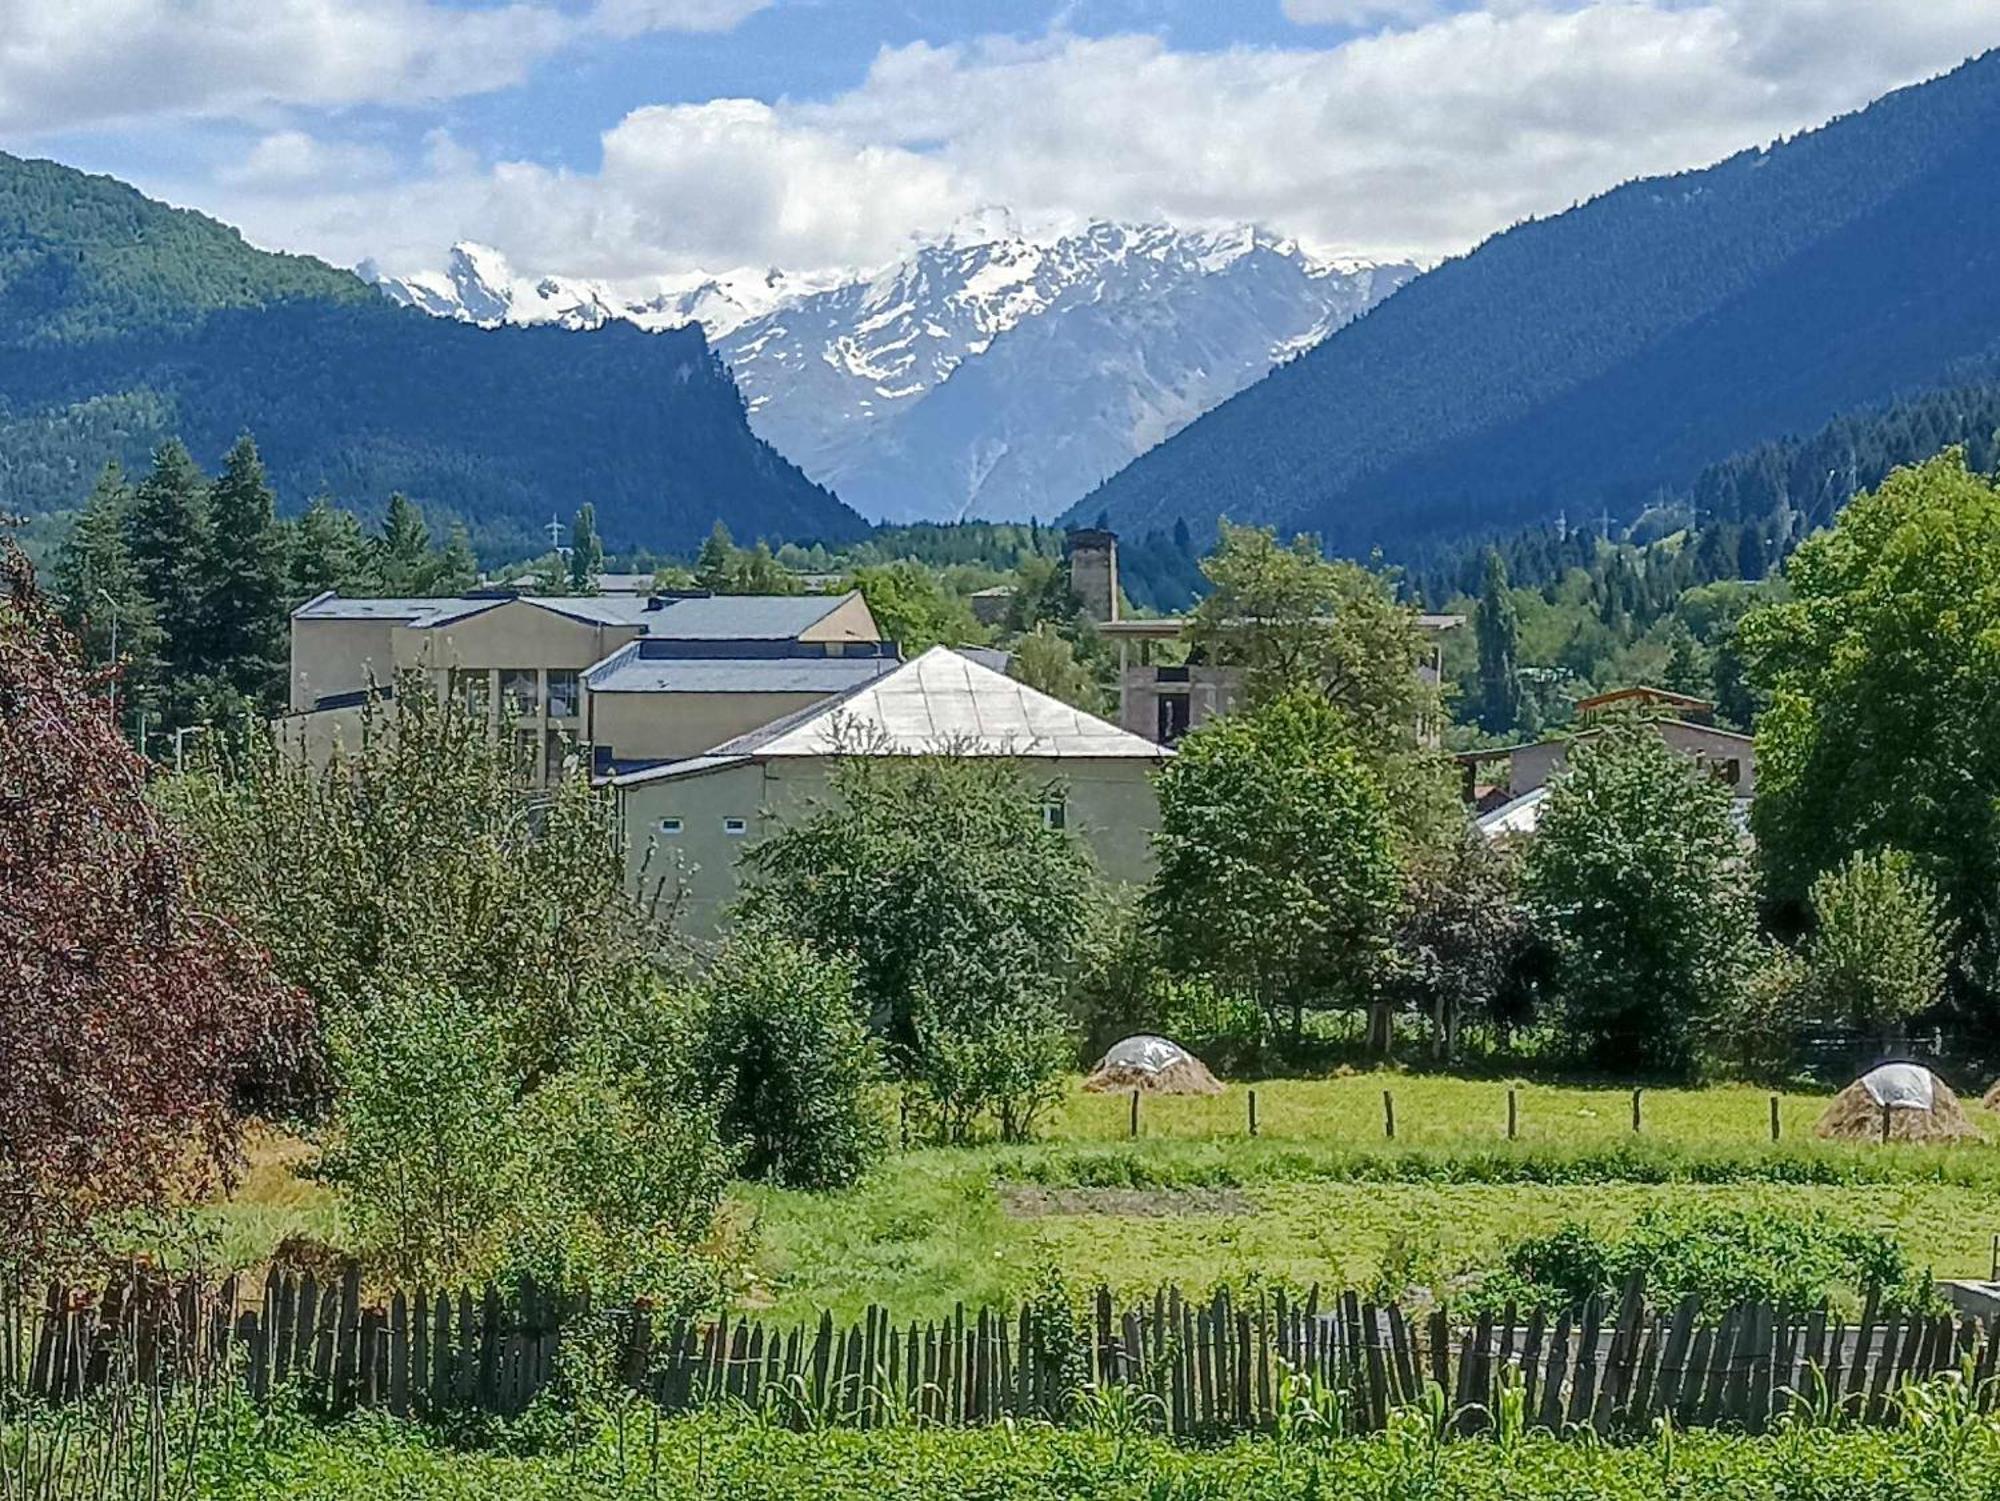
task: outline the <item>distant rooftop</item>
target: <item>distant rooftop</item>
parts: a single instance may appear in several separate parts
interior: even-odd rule
[[[519,602],[590,624],[635,627],[649,638],[686,641],[787,640],[801,635],[847,601],[849,595],[809,595],[659,596],[608,593],[594,596],[538,596],[497,590],[456,597],[422,598],[350,598],[328,591],[294,610],[294,620],[383,620],[425,629],[446,625],[500,605]]]
[[[845,693],[895,670],[900,664],[892,657],[654,657],[641,654],[636,643],[621,650],[587,672],[585,683],[592,694],[641,693],[811,693],[827,696]]]

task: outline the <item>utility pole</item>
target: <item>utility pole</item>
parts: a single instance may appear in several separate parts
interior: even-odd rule
[[[109,606],[111,614],[110,663],[113,674],[110,687],[110,716],[112,724],[116,726],[118,719],[118,679],[119,659],[118,648],[119,614],[117,601],[100,587],[95,593]]]
[[[179,775],[184,773],[184,748],[185,738],[190,735],[205,732],[209,727],[205,725],[180,726],[173,731],[175,773]]]

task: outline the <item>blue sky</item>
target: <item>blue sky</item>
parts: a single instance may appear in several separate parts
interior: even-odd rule
[[[1631,176],[1695,166],[1808,126],[2000,42],[2000,0],[1268,0],[1076,0],[1072,4],[899,0],[0,0],[0,146],[108,172],[238,224],[258,243],[408,270],[435,263],[461,237],[499,247],[518,267],[640,284],[744,266],[867,267],[979,210],[1004,205],[1031,231],[1105,217],[1261,223],[1333,253],[1447,255],[1528,214],[1553,212]]]

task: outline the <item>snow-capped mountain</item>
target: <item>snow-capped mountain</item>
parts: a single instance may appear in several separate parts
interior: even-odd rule
[[[756,432],[865,514],[887,520],[1052,517],[1131,459],[1373,305],[1417,273],[1416,265],[1321,261],[1292,242],[1249,227],[1210,232],[1104,222],[1059,238],[1035,238],[990,220],[914,250],[871,276],[837,280],[745,271],[640,289],[566,278],[518,276],[498,253],[471,244],[455,247],[444,271],[395,280],[363,269],[391,297],[437,314],[483,323],[555,323],[587,329],[619,317],[653,328],[699,321],[743,390]]]

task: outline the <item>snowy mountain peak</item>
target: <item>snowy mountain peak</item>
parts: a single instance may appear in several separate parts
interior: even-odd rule
[[[619,317],[653,330],[698,321],[734,373],[758,433],[865,513],[889,519],[1054,516],[1125,462],[1387,296],[1418,271],[1413,265],[1315,258],[1295,242],[1250,224],[1198,229],[1099,220],[1067,234],[1028,236],[1005,209],[984,209],[872,273],[796,275],[753,269],[633,284],[518,273],[499,250],[465,241],[453,247],[442,270],[395,278],[363,268],[389,298],[464,321],[596,328]]]

